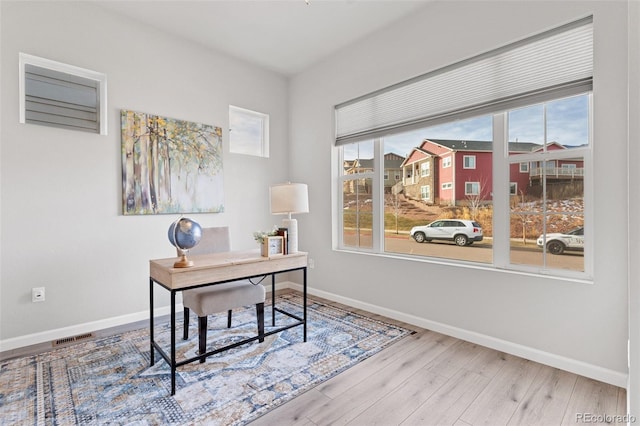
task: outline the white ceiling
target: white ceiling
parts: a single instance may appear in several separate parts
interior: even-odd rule
[[[307,0],[233,0],[113,1],[104,0],[93,2],[110,10],[130,17],[178,36],[286,75],[292,75],[305,69],[323,58],[360,39],[425,6],[430,0]]]

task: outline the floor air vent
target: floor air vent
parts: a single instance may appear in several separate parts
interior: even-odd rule
[[[53,347],[57,346],[76,342],[88,339],[95,337],[94,333],[85,333],[87,334],[83,334],[75,336],[59,339],[56,340],[52,342]]]

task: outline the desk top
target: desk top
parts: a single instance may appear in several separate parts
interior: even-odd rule
[[[251,276],[267,274],[291,269],[307,267],[307,252],[299,252],[291,254],[266,257],[261,256],[260,250],[247,250],[243,251],[237,251],[187,256],[194,262],[194,266],[186,268],[174,268],[173,264],[179,259],[175,257],[163,259],[150,260],[150,277],[167,288],[173,290],[183,289],[198,285],[243,278]]]

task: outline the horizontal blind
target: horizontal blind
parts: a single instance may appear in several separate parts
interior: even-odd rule
[[[591,90],[593,70],[593,40],[592,17],[583,19],[426,74],[336,106],[336,144],[340,145],[416,127],[438,124],[454,115],[459,118],[496,112],[516,106],[583,92]]]
[[[41,67],[30,64],[25,64],[25,121],[29,123],[100,133],[99,112],[99,90],[98,81]]]

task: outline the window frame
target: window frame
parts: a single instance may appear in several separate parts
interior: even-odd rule
[[[480,195],[481,191],[480,182],[474,181],[465,181],[465,196],[475,196]],[[469,186],[470,184],[471,186],[471,191],[468,190]],[[474,191],[474,188],[477,188],[477,191]]]
[[[463,168],[466,169],[476,169],[476,156],[474,155],[464,155],[463,158]],[[470,160],[468,164],[467,160]],[[474,163],[472,164],[470,164],[470,163]]]
[[[588,283],[593,283],[593,234],[594,230],[593,217],[593,207],[594,187],[593,174],[593,91],[581,94],[588,97],[588,143],[584,146],[577,146],[564,150],[545,150],[538,152],[514,155],[509,155],[506,139],[508,132],[508,111],[501,112],[498,127],[501,133],[498,143],[503,146],[497,152],[494,145],[494,166],[497,157],[502,157],[507,162],[498,161],[494,171],[500,175],[509,176],[511,166],[517,163],[525,161],[531,164],[539,164],[544,162],[546,171],[550,168],[555,171],[559,161],[582,157],[584,170],[583,179],[583,207],[584,227],[588,230],[585,238],[583,271],[566,270],[555,268],[545,268],[531,265],[510,263],[510,243],[508,239],[494,240],[494,254],[495,252],[495,243],[498,242],[498,261],[494,258],[494,265],[499,268],[522,273],[530,273],[537,276],[543,275],[559,279],[568,279]],[[500,203],[507,206],[505,215],[494,215],[494,230],[497,223],[502,223],[505,230],[510,222],[510,214],[508,206],[508,197]],[[509,188],[505,187],[501,190],[495,187],[496,182],[494,173],[494,202],[499,199],[501,193],[509,194]],[[572,96],[564,97],[560,96],[546,102],[551,102]],[[496,138],[494,133],[494,143]],[[549,165],[553,165],[552,169]]]
[[[240,107],[230,104],[228,109],[229,119],[229,152],[233,154],[246,155],[264,158],[269,158],[270,152],[270,142],[269,138],[270,130],[270,118],[269,114]],[[232,115],[236,113],[238,118],[242,116],[249,117],[257,120],[257,124],[258,128],[252,127],[251,129],[260,139],[256,141],[251,141],[250,150],[244,149],[240,149],[236,146],[239,141],[234,140],[238,132],[234,134],[232,122]]]
[[[593,251],[592,246],[593,216],[593,92],[584,93],[589,98],[588,121],[588,134],[589,142],[586,146],[576,147],[566,150],[550,150],[543,153],[529,153],[510,155],[507,140],[508,111],[503,111],[493,114],[493,186],[492,190],[494,210],[493,222],[494,226],[493,258],[491,263],[472,262],[450,258],[431,257],[384,251],[384,216],[381,212],[384,204],[382,162],[385,141],[377,137],[374,141],[374,169],[362,173],[342,176],[338,181],[338,196],[342,197],[342,185],[345,180],[354,179],[371,178],[373,185],[372,199],[374,228],[372,232],[373,243],[371,247],[361,247],[345,246],[342,237],[341,227],[343,223],[342,209],[338,208],[338,220],[336,228],[338,236],[334,249],[427,262],[432,262],[538,276],[584,283],[593,283]],[[513,183],[509,178],[512,165],[519,163],[533,164],[543,158],[547,158],[555,164],[562,160],[574,159],[580,156],[584,163],[584,220],[586,231],[584,254],[584,271],[557,269],[545,269],[538,266],[511,263],[509,233],[511,188]],[[443,182],[440,190],[454,190],[453,182]],[[480,182],[465,182],[465,190],[468,183],[476,184],[480,194]],[[342,155],[342,145],[334,148]],[[339,166],[344,164],[340,156]]]
[[[421,185],[420,189],[421,195],[421,199],[424,200],[431,200],[431,192],[430,187],[432,186],[428,184],[426,185]],[[425,195],[426,192],[426,197]]]
[[[423,177],[429,177],[431,173],[430,174],[431,170],[430,163],[429,161],[425,161],[420,164],[420,176]]]

